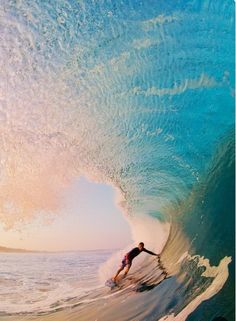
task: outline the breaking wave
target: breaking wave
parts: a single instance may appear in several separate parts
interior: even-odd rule
[[[83,175],[95,181],[109,183],[117,189],[118,203],[132,227],[134,241],[145,238],[154,250],[162,251],[162,266],[151,258],[139,262],[139,268],[134,269],[124,288],[114,294],[104,295],[104,288],[86,298],[85,303],[73,302],[73,306],[80,306],[77,316],[82,320],[95,319],[97,303],[109,299],[110,308],[100,308],[102,320],[110,320],[111,314],[117,316],[117,320],[209,320],[215,316],[223,316],[232,321],[234,311],[233,302],[233,283],[234,235],[234,112],[234,51],[233,34],[234,22],[232,1],[180,1],[174,4],[170,1],[72,1],[8,1],[2,0],[0,12],[1,45],[0,116],[0,219],[6,229],[29,222],[39,215],[54,215],[62,210],[61,197],[74,178]],[[100,270],[101,278],[105,278],[107,269],[117,264],[121,254],[117,253]],[[163,276],[163,265],[169,277]]]

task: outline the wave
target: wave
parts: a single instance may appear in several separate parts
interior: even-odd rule
[[[217,314],[233,319],[233,264],[229,262],[234,259],[233,243],[234,171],[233,167],[234,137],[229,132],[234,125],[234,60],[233,37],[234,32],[233,3],[229,1],[180,1],[174,4],[169,1],[146,2],[130,1],[114,3],[106,1],[100,3],[69,1],[44,2],[36,0],[18,3],[3,1],[1,5],[1,25],[2,35],[1,50],[2,64],[0,122],[0,219],[6,228],[12,228],[47,213],[55,215],[62,210],[61,197],[74,178],[83,175],[95,181],[111,184],[119,191],[118,203],[132,227],[134,240],[146,239],[151,248],[162,252],[162,263],[170,276],[160,281],[163,266],[149,258],[141,261],[131,274],[131,280],[121,292],[117,291],[109,300],[109,307],[99,308],[105,321],[114,313],[119,321],[137,317],[139,321],[166,318],[181,320],[208,320]],[[83,320],[96,316],[97,307],[104,301],[102,288],[93,304],[74,304],[80,306],[78,313]],[[116,254],[101,270],[101,278],[105,278],[108,270],[116,266],[121,254]],[[143,284],[144,292],[136,294],[137,284]]]
[[[232,264],[234,260],[233,234],[234,210],[234,133],[230,132],[221,142],[208,168],[186,198],[168,210],[169,223],[160,222],[157,218],[144,215],[139,217],[131,217],[129,220],[132,225],[134,242],[144,238],[152,249],[161,253],[161,263],[151,257],[143,256],[138,257],[127,278],[118,289],[112,292],[108,291],[102,286],[106,280],[116,268],[126,249],[114,254],[107,262],[100,267],[101,284],[96,288],[87,291],[84,296],[76,296],[59,301],[47,308],[33,312],[34,317],[38,316],[43,317],[47,320],[48,313],[59,313],[59,319],[61,311],[66,311],[72,320],[79,318],[83,320],[90,320],[97,315],[97,309],[99,308],[104,320],[109,320],[115,311],[116,320],[123,320],[138,313],[140,320],[181,320],[210,319],[217,306],[217,315],[225,316],[230,320],[234,312],[233,298],[234,294],[234,274]],[[125,310],[120,309],[126,301],[132,307],[125,306]],[[76,310],[74,317],[70,312],[71,307]],[[227,207],[221,201],[221,197],[226,201]],[[216,215],[223,216],[224,220],[220,220]],[[16,314],[24,318],[25,313]],[[206,310],[204,307],[203,302],[208,305]],[[112,306],[109,310],[106,305]]]

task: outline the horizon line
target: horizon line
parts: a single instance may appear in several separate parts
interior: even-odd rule
[[[20,248],[13,248],[2,246],[0,246],[0,253],[8,253],[12,252],[17,253],[15,252],[22,253],[33,253],[31,252],[40,253],[56,253],[75,252],[81,252],[98,251],[108,251],[115,250],[119,250],[122,248],[107,248],[89,249],[77,249],[59,250],[39,250]]]

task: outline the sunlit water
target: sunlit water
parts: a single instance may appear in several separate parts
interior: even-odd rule
[[[90,251],[86,252],[43,253],[36,253],[18,254],[12,253],[8,254],[0,253],[0,313],[12,313],[42,311],[46,311],[56,307],[65,305],[68,300],[75,297],[78,299],[86,294],[88,290],[101,286],[98,274],[99,266],[106,261],[113,251]]]

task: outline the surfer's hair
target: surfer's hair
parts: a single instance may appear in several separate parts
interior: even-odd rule
[[[141,242],[138,244],[144,247],[144,243],[142,242]]]

